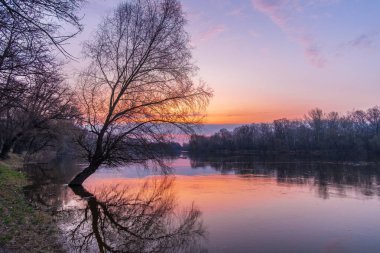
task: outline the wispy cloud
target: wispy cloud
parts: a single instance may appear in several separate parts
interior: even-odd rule
[[[226,15],[229,16],[241,17],[245,16],[243,14],[243,9],[242,7],[238,7],[238,8],[233,9],[229,11],[228,11]]]
[[[320,68],[324,67],[326,63],[326,60],[322,53],[320,48],[316,42],[315,41],[313,37],[304,34],[300,34],[295,38],[299,44],[303,47],[305,57],[306,57],[313,66]]]
[[[215,25],[217,26],[213,26],[202,32],[201,33],[199,39],[202,42],[207,42],[215,38],[225,31],[225,27],[222,25]]]
[[[378,38],[380,37],[380,29],[377,29],[362,33],[358,35],[352,39],[338,45],[337,49],[336,56],[340,56],[343,55],[352,50],[365,50],[372,51],[377,49]]]
[[[321,68],[325,65],[326,61],[321,49],[316,40],[304,27],[294,24],[293,20],[295,15],[303,10],[304,6],[307,1],[302,2],[297,0],[251,0],[253,5],[255,9],[270,18],[273,23],[283,32],[298,44],[302,47],[305,56],[313,66]],[[309,5],[312,1],[309,1]]]
[[[358,36],[347,43],[347,45],[354,48],[363,49],[370,49],[374,48],[375,44],[375,40],[377,36],[378,38],[379,32],[378,30],[374,30],[376,31],[372,31],[365,33],[363,33]]]
[[[322,68],[324,67],[326,63],[326,59],[325,58],[322,54],[318,46],[312,44],[310,45],[304,49],[304,53],[306,57],[307,57],[311,64],[315,66],[315,67]]]
[[[269,17],[276,25],[282,29],[287,29],[288,23],[288,15],[286,15],[285,10],[284,10],[291,0],[252,0],[253,5],[256,9]]]

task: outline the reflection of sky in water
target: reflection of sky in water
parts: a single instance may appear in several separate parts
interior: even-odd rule
[[[258,161],[238,156],[226,156],[191,160],[183,158],[172,161],[173,172],[169,177],[174,179],[171,191],[175,196],[175,206],[180,210],[193,204],[202,212],[201,219],[205,226],[208,237],[205,245],[209,253],[281,252],[380,252],[380,164],[349,163],[345,164],[337,164],[325,162],[304,162]],[[85,182],[85,188],[100,199],[97,193],[113,187],[126,188],[132,192],[140,188],[145,181],[165,178],[156,170],[146,170],[139,166],[135,165],[113,169],[101,168]],[[37,184],[26,191],[32,202],[44,200],[46,204],[58,204],[62,208],[72,210],[85,207],[90,198],[81,199],[69,188],[61,185],[62,180],[55,184]],[[68,180],[70,172],[68,168],[58,166],[53,177]],[[43,171],[31,168],[29,172],[37,174],[32,179],[46,178],[46,175],[36,173]],[[61,226],[67,229],[70,225],[63,222]],[[66,219],[73,220],[73,215],[69,213]],[[117,209],[112,209],[113,213],[118,214]],[[53,172],[46,169],[44,173]]]
[[[163,173],[158,169],[147,169],[140,165],[131,165],[129,166],[116,168],[110,168],[104,167],[98,170],[95,174],[90,177],[94,178],[140,178],[152,175],[160,175]],[[221,174],[209,166],[202,167],[196,168],[192,168],[190,164],[190,160],[186,159],[179,159],[174,161],[171,165],[172,169],[171,174],[192,176],[197,175],[204,175]],[[232,174],[235,172],[231,171],[230,173]]]
[[[208,233],[207,247],[210,253],[234,252],[239,253],[256,252],[380,252],[380,204],[379,169],[377,164],[373,167],[362,167],[304,164],[305,165],[275,163],[250,165],[243,162],[221,163],[192,163],[187,159],[179,159],[173,162],[175,182],[173,189],[180,206],[187,206],[193,202],[202,212],[202,217]],[[86,182],[86,187],[91,188],[117,184],[135,187],[141,184],[150,175],[156,175],[160,173],[144,170],[137,165],[113,170],[101,169]]]

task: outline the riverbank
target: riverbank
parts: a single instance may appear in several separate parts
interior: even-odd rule
[[[58,229],[55,224],[53,218],[48,214],[42,211],[34,209],[25,198],[22,188],[29,183],[28,182],[25,175],[17,169],[21,166],[21,157],[14,157],[5,161],[0,161],[0,248],[0,253],[7,252],[63,252],[62,248],[59,243]]]

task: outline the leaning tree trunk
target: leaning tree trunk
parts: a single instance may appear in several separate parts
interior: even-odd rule
[[[95,197],[95,196],[84,188],[84,187],[80,185],[81,186],[75,186],[71,187],[71,188],[75,194],[83,199],[84,199],[92,197],[96,198]]]
[[[86,179],[90,176],[97,170],[98,166],[91,165],[87,167],[84,170],[79,173],[73,178],[69,184],[69,186],[81,186]]]
[[[96,143],[96,148],[93,156],[91,157],[89,166],[87,167],[73,178],[69,184],[69,186],[81,186],[85,180],[95,172],[103,162],[102,157],[102,150],[103,138],[105,131],[106,127],[105,129],[106,123],[105,125],[98,136]]]

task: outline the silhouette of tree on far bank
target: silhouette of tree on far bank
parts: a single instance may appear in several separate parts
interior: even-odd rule
[[[192,135],[188,145],[184,145],[192,154],[213,153],[251,153],[263,155],[277,154],[314,155],[333,157],[345,157],[349,159],[357,157],[376,157],[380,152],[380,108],[376,106],[365,111],[358,110],[342,115],[335,112],[331,112],[326,114],[318,108],[310,111],[304,119],[300,120],[279,119],[269,123],[253,124],[240,126],[231,131],[224,129],[210,136]]]

